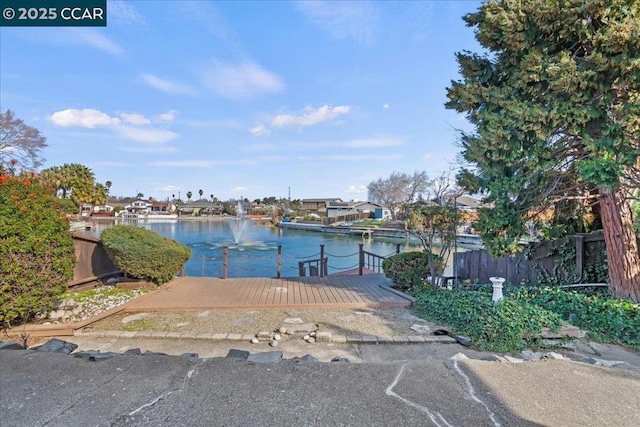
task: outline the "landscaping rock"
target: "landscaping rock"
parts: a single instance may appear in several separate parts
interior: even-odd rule
[[[530,350],[525,350],[520,353],[525,360],[536,361],[544,357],[544,353],[540,352],[534,352]]]
[[[270,341],[269,345],[272,347],[276,347],[278,346],[278,342],[277,340],[274,340]]]
[[[485,361],[489,361],[496,362],[501,361],[499,356],[495,355],[488,355],[480,357],[482,358],[479,359]]]
[[[303,356],[298,359],[299,362],[311,363],[318,362],[318,359],[308,354]]]
[[[286,334],[287,334],[288,329],[287,328],[283,326],[278,329],[278,332],[283,335]]]
[[[83,352],[74,353],[73,356],[77,358],[84,359],[92,361],[97,361],[106,360],[115,356],[118,353],[108,352],[102,353],[98,350],[88,350]]]
[[[300,318],[288,318],[283,320],[284,323],[289,325],[298,324],[302,324],[304,323],[302,319]]]
[[[544,358],[556,360],[561,360],[566,359],[564,356],[558,353],[554,352],[547,352],[544,356]]]
[[[23,350],[26,348],[19,343],[11,342],[0,341],[0,350]]]
[[[350,363],[350,361],[349,359],[344,357],[334,356],[331,360],[330,362],[335,363]]]
[[[180,357],[187,358],[197,358],[200,356],[196,353],[191,352],[181,353]]]
[[[250,354],[250,352],[242,350],[232,349],[230,349],[226,356],[226,358],[231,358],[244,359],[246,360]]]
[[[167,356],[167,354],[166,353],[150,351],[151,350],[147,350],[143,353],[141,354],[144,356]]]
[[[425,324],[416,324],[418,323],[411,325],[410,329],[418,333],[423,334],[427,334],[431,332],[431,330],[429,326]]]
[[[522,363],[524,363],[524,360],[522,359],[506,355],[504,357],[508,362],[517,364]]]
[[[261,342],[260,341],[258,338],[254,338],[249,341],[253,344],[257,344]]]
[[[279,334],[274,334],[273,336],[273,340],[278,341],[282,340],[281,339],[281,335]]]
[[[32,348],[34,350],[42,352],[58,353],[63,354],[70,354],[79,347],[73,343],[64,341],[59,339],[53,338],[48,341],[43,345]]]
[[[134,349],[130,349],[124,352],[125,355],[140,355],[142,354],[140,349],[138,348],[132,348]]]
[[[247,357],[247,361],[257,363],[279,363],[282,359],[283,353],[280,351],[274,351],[270,352],[266,352],[251,354]]]

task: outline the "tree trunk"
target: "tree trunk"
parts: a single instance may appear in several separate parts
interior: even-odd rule
[[[614,297],[628,299],[634,302],[640,302],[640,257],[638,241],[633,230],[632,214],[629,205],[625,202],[623,194],[610,189],[600,188],[599,193],[600,206],[608,261],[609,279],[609,289]]]

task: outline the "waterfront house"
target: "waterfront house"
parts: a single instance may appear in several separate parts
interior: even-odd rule
[[[326,216],[329,218],[337,217],[354,214],[369,214],[369,218],[387,220],[391,215],[390,210],[376,203],[365,201],[351,201],[347,202],[335,201],[329,204],[326,208]]]
[[[310,199],[301,199],[302,209],[305,215],[316,215],[320,217],[327,217],[327,208],[331,203],[342,202],[341,198],[314,198]]]

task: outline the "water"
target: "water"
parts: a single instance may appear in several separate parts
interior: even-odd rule
[[[416,242],[408,242],[402,239],[363,239],[358,236],[340,235],[278,228],[267,225],[261,225],[249,220],[240,220],[243,224],[242,237],[237,241],[229,221],[201,221],[156,220],[152,221],[131,221],[127,223],[145,228],[182,243],[192,248],[192,256],[185,265],[185,275],[193,276],[222,277],[223,246],[229,247],[228,270],[228,277],[275,277],[277,273],[277,247],[282,244],[282,259],[281,276],[286,277],[298,276],[298,261],[320,258],[320,245],[325,244],[325,255],[328,259],[328,273],[333,274],[358,267],[358,243],[363,243],[364,250],[378,255],[385,256],[395,253],[397,242],[402,244],[401,251],[415,249]],[[97,237],[108,224],[99,224],[92,234]]]

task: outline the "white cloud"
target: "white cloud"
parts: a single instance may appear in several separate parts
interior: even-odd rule
[[[333,120],[340,115],[349,113],[351,107],[347,105],[332,107],[325,105],[316,109],[309,106],[304,109],[302,115],[287,115],[289,114],[278,115],[272,120],[271,125],[274,127],[293,127],[291,126],[303,127],[310,126],[324,122]]]
[[[266,128],[263,124],[257,124],[257,125],[253,127],[248,131],[255,136],[261,136],[268,135],[270,134],[270,130]]]
[[[298,2],[298,9],[315,25],[335,39],[342,39],[351,38],[362,44],[368,45],[374,42],[378,19],[371,3],[366,1],[348,2],[322,1],[310,1]]]
[[[134,113],[121,113],[122,120],[95,109],[85,109],[81,110],[73,109],[66,109],[54,113],[47,119],[58,126],[65,127],[80,127],[93,129],[100,125],[118,134],[126,139],[146,143],[161,144],[172,140],[180,136],[176,133],[168,130],[149,127],[140,128],[135,126],[150,124],[150,121],[140,114]],[[153,150],[175,151],[175,149],[168,147],[157,147]],[[127,147],[126,150],[133,151],[137,149],[134,147]],[[138,150],[152,150],[148,148],[142,149],[138,148]]]
[[[108,9],[108,18],[110,25],[114,20],[133,25],[142,25],[146,23],[144,19],[130,3],[119,0],[109,0]]]
[[[120,119],[108,115],[98,110],[92,109],[84,109],[80,110],[74,109],[68,109],[55,112],[47,119],[58,126],[65,127],[73,127],[73,126],[89,128],[94,128],[97,126],[114,126],[120,124]]]
[[[284,88],[284,84],[280,77],[266,70],[256,63],[252,61],[246,61],[241,63],[231,64],[216,60],[210,65],[200,70],[200,77],[204,85],[213,92],[225,98],[237,101],[250,99],[260,95],[278,92]]]
[[[164,79],[159,77],[152,74],[143,74],[142,77],[143,81],[148,85],[163,92],[170,94],[175,94],[196,95],[196,90],[192,87],[185,84]]]
[[[85,28],[70,28],[71,34],[70,42],[74,44],[86,45],[103,51],[110,54],[118,56],[122,55],[124,53],[124,49],[118,44],[102,34],[93,29]]]
[[[126,113],[122,113],[120,116],[125,123],[127,123],[138,126],[146,125],[151,124],[151,121],[142,115],[140,114],[134,113],[130,114]]]
[[[158,120],[164,122],[169,122],[175,120],[175,119],[179,113],[177,110],[175,110],[171,109],[165,113],[163,113],[158,116]]]
[[[430,154],[426,154],[421,158],[426,161],[434,159],[432,158],[434,157]]]
[[[345,191],[345,193],[352,194],[366,194],[368,191],[366,186],[362,185],[350,185]]]
[[[242,186],[239,186],[235,187],[231,190],[238,192],[246,191],[249,189],[246,187]]]
[[[391,106],[387,103],[385,103],[382,108],[385,109],[389,109],[390,107]]]
[[[172,140],[180,136],[176,133],[168,130],[147,128],[140,128],[128,126],[120,126],[115,129],[126,139],[147,143],[164,143]]]

